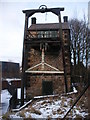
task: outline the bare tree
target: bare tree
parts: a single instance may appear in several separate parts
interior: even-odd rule
[[[71,39],[71,43],[70,41],[71,45],[70,47],[71,51],[71,56],[73,64],[74,65],[79,64],[81,61],[85,66],[86,64],[86,68],[88,64],[89,50],[89,32],[86,21],[82,21],[81,19],[81,21],[77,19],[71,19],[69,23],[70,23],[70,27]]]
[[[88,29],[88,25],[85,19],[84,20],[72,19],[69,21],[70,27],[71,39],[70,43],[71,57],[71,61],[73,65],[73,73],[72,73],[75,77],[75,75],[79,77],[80,80],[80,76],[83,76],[83,73],[84,75],[83,79],[84,77],[86,80],[85,75],[84,71],[85,72],[86,68],[87,70],[89,57],[90,47],[90,41],[89,43],[90,39],[90,37],[89,33],[90,35],[90,30]],[[84,68],[85,66],[85,69]],[[87,75],[86,76],[87,78]]]

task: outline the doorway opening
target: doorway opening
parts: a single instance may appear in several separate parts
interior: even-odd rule
[[[43,80],[42,83],[42,94],[45,95],[52,95],[53,93],[53,82],[51,81],[47,81]]]

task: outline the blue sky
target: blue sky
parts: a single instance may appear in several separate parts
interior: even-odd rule
[[[24,26],[24,17],[25,17],[23,13],[22,14],[22,10],[27,9],[38,9],[40,5],[44,4],[47,5],[48,8],[55,7],[64,7],[65,9],[65,11],[61,12],[62,17],[62,21],[63,21],[63,17],[64,15],[68,15],[69,19],[74,18],[83,19],[84,13],[86,17],[87,20],[88,16],[88,4],[89,0],[72,0],[72,3],[71,0],[63,0],[63,3],[62,0],[57,0],[57,2],[54,1],[56,0],[49,0],[49,3],[48,0],[19,0],[19,3],[18,0],[1,0],[0,3],[0,60],[6,61],[10,61],[17,62],[21,63],[22,59],[22,52],[23,44]],[[57,17],[53,17],[56,15],[50,13],[44,14],[35,14],[34,16],[38,17],[37,18],[37,22],[41,23],[44,22],[58,22],[58,21]]]

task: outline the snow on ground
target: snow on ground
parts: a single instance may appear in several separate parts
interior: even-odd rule
[[[73,99],[72,95],[71,94],[71,97],[65,96],[60,96],[53,98],[55,97],[50,97],[42,99],[38,99],[34,101],[25,108],[18,112],[13,114],[14,115],[10,115],[10,118],[18,117],[27,118],[63,118],[64,116],[70,108],[73,102],[72,98]],[[81,105],[77,105],[79,106],[75,106],[71,112],[69,113],[68,117],[74,118],[78,117],[82,117],[83,118],[87,115],[88,115],[87,111],[86,110],[81,108]]]
[[[72,105],[74,101],[75,97],[76,93],[77,95],[77,91],[74,87],[73,89],[73,90],[74,91],[67,94],[62,95],[58,96],[60,95],[53,96],[55,95],[40,96],[34,97],[34,100],[26,102],[27,106],[27,107],[24,108],[17,112],[11,112],[9,117],[13,119],[14,118],[21,118],[20,120],[24,118],[63,118],[64,116],[70,108]],[[79,105],[74,106],[74,107],[69,114],[68,117],[75,118],[80,117],[84,118],[84,117],[89,114],[88,113],[86,109],[85,108],[84,106],[82,109],[81,104],[83,105],[83,104],[88,101],[83,101],[87,99],[82,100]],[[2,111],[3,114],[6,113],[9,105],[9,101],[11,97],[11,96],[7,90],[2,90],[1,95]],[[21,89],[16,90],[18,91],[18,98],[20,98],[20,95]]]
[[[76,93],[78,92],[74,86],[73,88],[73,92]]]
[[[7,89],[3,90],[1,92],[1,109],[0,110],[3,110],[1,111],[3,115],[4,114],[7,112],[9,105],[9,101],[12,96],[10,94]],[[21,88],[18,88],[17,91],[17,98],[20,99],[21,97]]]
[[[5,80],[9,82],[17,80],[22,80],[19,78],[6,78]]]
[[[17,98],[20,99],[21,99],[21,88],[18,88],[17,91]]]
[[[1,98],[2,110],[2,114],[5,114],[7,112],[9,105],[9,101],[12,96],[10,94],[7,90],[2,90],[1,93]]]

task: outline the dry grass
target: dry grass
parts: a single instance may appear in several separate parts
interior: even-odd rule
[[[55,104],[55,101],[61,100],[60,101],[58,104],[60,104],[60,108],[55,110],[53,108],[52,110],[52,114],[54,115],[59,114],[59,115],[63,114],[62,115],[66,112],[67,112],[67,109],[65,108],[72,106],[72,105],[77,97],[75,93],[75,95],[71,95],[67,96],[69,95],[65,96],[67,95],[64,96],[64,95],[54,99],[55,98],[46,98],[46,101],[44,97],[44,100],[40,102],[40,100],[36,100],[31,103],[28,107],[24,109],[19,112],[19,116],[24,118],[28,117],[26,118],[33,118],[31,117],[32,113],[39,115],[42,115],[42,113],[39,108],[46,108],[44,109],[48,111],[47,112],[49,111],[49,107],[46,107],[46,106]],[[88,103],[86,101],[88,100],[84,97],[86,96],[82,97],[82,99],[80,99],[76,105],[76,108],[75,109],[79,110],[81,113],[83,108],[84,111],[85,109],[84,110],[85,106],[88,106]],[[73,117],[73,113],[75,113],[76,115],[76,111],[74,109],[74,107],[70,113],[69,113],[68,117]],[[52,118],[52,117],[51,113],[50,115],[46,114],[48,115],[47,117],[48,119]],[[3,117],[6,119],[3,120],[7,120],[6,118],[8,118],[8,113],[7,115]],[[77,118],[81,118],[81,116],[77,114],[77,117]],[[34,105],[35,103],[36,105],[36,106]],[[28,112],[27,113],[27,114],[24,113]]]
[[[63,111],[59,108],[57,111],[58,114],[63,114],[65,112]]]
[[[33,113],[40,115],[41,115],[41,112],[38,110],[37,110],[34,108],[30,106],[28,108],[23,110],[20,112],[19,111],[19,116],[25,118],[26,117],[25,114],[26,112]],[[28,118],[31,118],[31,115],[29,115]]]
[[[5,114],[2,116],[2,120],[6,120],[10,117],[6,114]]]
[[[2,120],[9,120],[9,115],[11,114],[11,110],[10,112],[8,112],[2,115]]]
[[[40,115],[41,115],[41,112],[40,111],[35,109],[36,108],[30,107],[30,112],[33,113]]]
[[[25,117],[25,111],[24,110],[20,112],[19,111],[19,116],[22,117],[26,118]]]

